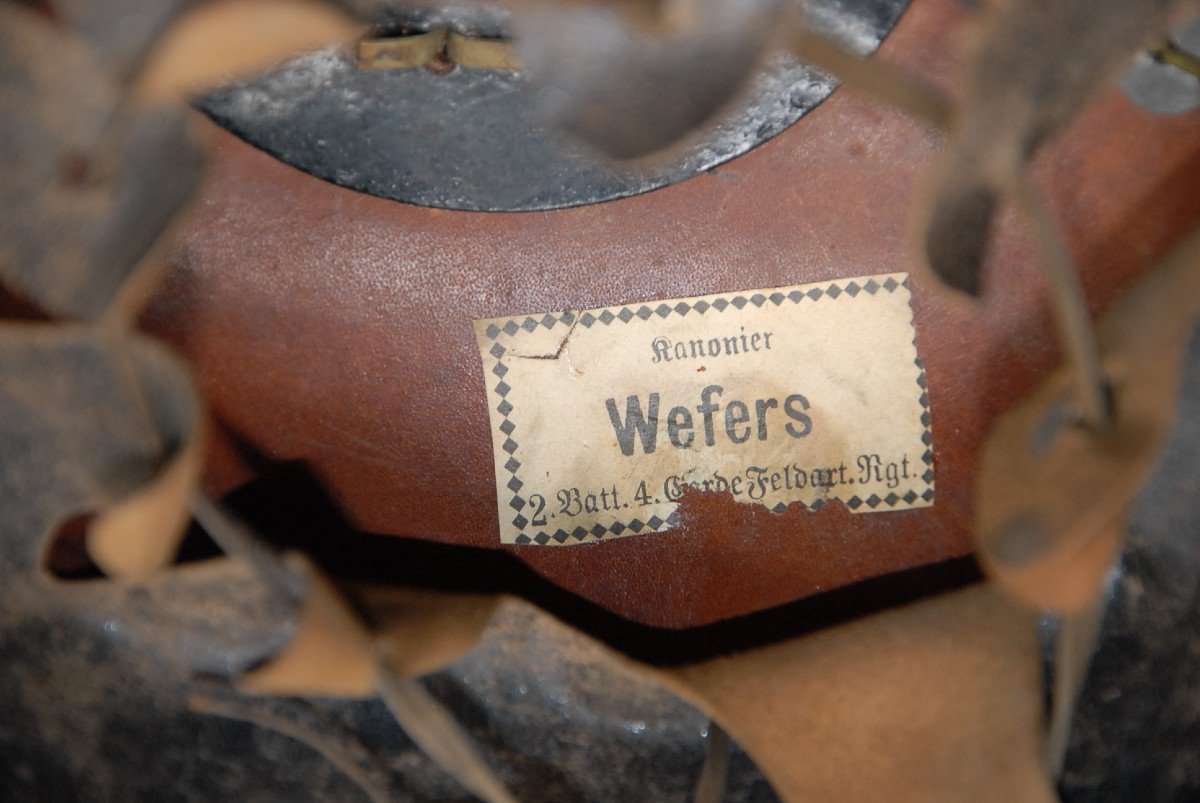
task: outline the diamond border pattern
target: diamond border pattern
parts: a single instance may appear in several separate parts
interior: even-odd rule
[[[825,299],[835,300],[843,295],[853,298],[861,294],[894,293],[898,288],[910,289],[907,274],[901,281],[889,275],[881,283],[874,278],[831,281],[827,286],[783,292],[757,291],[720,296],[710,301],[706,298],[692,303],[682,300],[672,305],[664,303],[621,306],[616,312],[608,308],[597,311],[548,313],[540,317],[520,316],[507,319],[503,324],[492,322],[484,331],[489,340],[496,341],[502,333],[512,337],[522,332],[533,333],[540,327],[551,330],[555,325],[610,326],[617,322],[627,323],[636,318],[644,321],[656,316],[664,319],[672,315],[705,314],[713,310],[719,313],[731,307],[740,310],[749,305],[755,306],[812,303]],[[665,520],[655,515],[644,521],[637,518],[587,528],[577,526],[571,530],[530,530],[531,519],[524,514],[529,503],[519,492],[525,483],[517,476],[522,463],[514,456],[519,446],[514,436],[517,425],[511,418],[514,407],[507,395],[512,388],[502,379],[509,370],[503,361],[508,349],[498,341],[487,352],[496,360],[489,371],[498,381],[491,389],[500,400],[495,409],[502,416],[499,428],[506,438],[501,447],[509,456],[503,468],[511,475],[505,485],[513,494],[507,505],[516,513],[511,523],[521,532],[514,538],[517,545],[582,542],[630,532],[639,534],[668,531],[679,524],[678,513],[672,513]],[[930,406],[925,365],[919,354],[914,361],[919,371],[916,382],[920,389],[922,441],[926,449],[921,458],[925,469],[920,479],[927,486],[921,494],[911,490],[902,495],[890,493],[882,497],[873,494],[865,498],[854,495],[844,502],[854,513],[864,506],[872,510],[894,507],[902,502],[910,506],[919,499],[931,504],[934,498],[934,461]],[[770,510],[780,514],[792,505],[814,512],[825,506],[825,500],[817,499],[812,503],[796,502],[786,505],[781,502]],[[914,325],[914,351],[916,346]]]

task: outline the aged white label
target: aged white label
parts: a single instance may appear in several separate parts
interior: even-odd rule
[[[677,501],[688,486],[780,512],[795,504],[812,510],[835,499],[855,513],[895,511],[933,504],[933,454],[925,374],[916,350],[907,274],[897,273],[762,290],[632,304],[619,307],[478,320],[474,324],[484,366],[493,438],[500,538],[506,544],[562,545],[665,531],[678,525]]]

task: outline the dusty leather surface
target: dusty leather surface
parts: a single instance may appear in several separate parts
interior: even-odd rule
[[[698,700],[753,756],[784,801],[970,800],[989,801],[1054,801],[1040,758],[1041,701],[1038,686],[1034,615],[1019,608],[994,587],[981,584],[876,615],[813,635],[676,670],[671,679],[684,696]]]
[[[506,547],[543,577],[623,617],[661,627],[688,627],[753,612],[878,576],[969,554],[974,475],[987,425],[1057,361],[1040,269],[1015,215],[1002,213],[985,267],[981,305],[975,308],[938,287],[915,259],[908,223],[938,137],[902,115],[839,91],[788,132],[709,174],[638,197],[570,210],[522,214],[445,212],[385,201],[334,187],[289,168],[219,131],[208,178],[146,325],[178,346],[194,366],[218,421],[271,459],[304,461],[362,531],[498,549],[491,447],[482,371],[471,328],[472,318],[582,308],[910,270],[919,350],[928,370],[937,492],[932,509],[855,515],[838,506],[774,514],[713,496],[685,496],[676,532],[566,548]],[[1102,309],[1169,248],[1200,214],[1200,116],[1155,118],[1112,92],[1093,105],[1035,159],[1035,178],[1061,222],[1084,277],[1093,313]],[[951,0],[916,1],[880,51],[880,57],[944,84],[959,12]],[[248,477],[230,461],[213,461],[209,488],[226,491]]]

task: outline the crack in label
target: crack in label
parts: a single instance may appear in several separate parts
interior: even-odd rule
[[[934,499],[932,437],[925,371],[917,352],[907,273],[897,273],[763,290],[632,304],[619,307],[477,320],[473,323],[485,371],[494,449],[500,537],[504,544],[562,545],[666,531],[678,526],[677,501],[688,487],[730,495],[736,502],[762,505],[777,513],[797,504],[812,511],[835,499],[855,513],[883,512],[930,506]]]

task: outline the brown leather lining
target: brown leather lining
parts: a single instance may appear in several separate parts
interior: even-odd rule
[[[220,131],[209,177],[147,325],[178,345],[196,367],[217,417],[273,459],[305,461],[361,530],[498,549],[490,436],[481,368],[470,324],[472,318],[602,306],[904,270],[911,271],[919,352],[926,362],[932,407],[938,498],[929,510],[853,515],[840,506],[775,514],[713,495],[689,494],[681,504],[682,524],[675,532],[565,548],[506,548],[551,582],[624,618],[659,627],[693,627],[779,605],[872,578],[969,555],[975,470],[988,425],[1056,362],[1057,354],[1040,272],[1022,227],[1010,211],[1000,214],[979,307],[948,295],[915,263],[908,225],[922,176],[937,148],[937,136],[902,115],[840,91],[791,129],[752,152],[708,174],[643,196],[575,209],[523,214],[450,212],[411,206],[347,191],[300,173]],[[1038,157],[1034,176],[1062,223],[1082,271],[1093,312],[1103,309],[1155,261],[1200,215],[1200,116],[1155,118],[1112,92],[1089,109]],[[877,56],[944,84],[958,12],[952,0],[916,0]],[[226,490],[245,477],[218,461],[209,473],[212,490]]]

